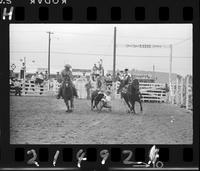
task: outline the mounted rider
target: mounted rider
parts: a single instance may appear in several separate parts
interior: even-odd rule
[[[129,73],[127,67],[124,71],[124,86],[128,85],[131,81],[131,74]]]
[[[117,91],[117,93],[118,93],[123,90],[127,89],[128,85],[131,81],[131,77],[130,72],[129,74],[127,67],[126,70],[125,68],[123,73],[122,75],[122,71],[119,76],[120,76],[119,79],[119,80],[121,83]]]
[[[62,82],[58,92],[57,99],[59,99],[61,95],[62,91],[62,87],[63,87],[65,81],[68,80],[70,83],[73,89],[74,96],[77,97],[78,97],[76,89],[72,81],[73,79],[72,71],[70,70],[71,68],[72,67],[68,64],[67,63],[64,67],[66,68],[61,71],[61,76]]]

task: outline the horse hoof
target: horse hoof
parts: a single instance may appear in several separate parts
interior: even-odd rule
[[[135,113],[132,109],[130,112],[131,114],[135,114]]]

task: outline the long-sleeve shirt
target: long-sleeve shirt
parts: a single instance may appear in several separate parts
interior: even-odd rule
[[[131,76],[129,73],[124,75],[125,84],[128,84],[130,82]]]
[[[63,70],[62,70],[61,74],[61,78],[63,82],[65,80],[69,77],[72,82],[73,77],[72,73],[69,69],[69,71],[66,71],[65,69]]]

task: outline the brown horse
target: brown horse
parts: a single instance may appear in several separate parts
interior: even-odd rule
[[[65,80],[62,85],[61,92],[61,96],[62,96],[67,107],[67,111],[65,112],[73,112],[74,106],[74,93],[71,81],[68,79],[69,80]],[[70,100],[70,104],[69,106],[69,102]]]
[[[133,112],[135,115],[135,103],[136,101],[139,102],[140,106],[141,113],[143,110],[141,99],[141,93],[139,91],[139,81],[136,79],[135,78],[132,82],[127,85],[124,84],[126,83],[122,80],[121,82],[120,80],[120,85],[118,91],[119,92],[121,93],[121,97],[124,99],[130,110],[128,110],[128,113]]]

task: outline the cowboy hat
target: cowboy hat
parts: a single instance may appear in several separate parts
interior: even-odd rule
[[[67,68],[71,68],[71,65],[67,64],[65,64],[64,67]]]
[[[124,71],[128,71],[127,67]]]

